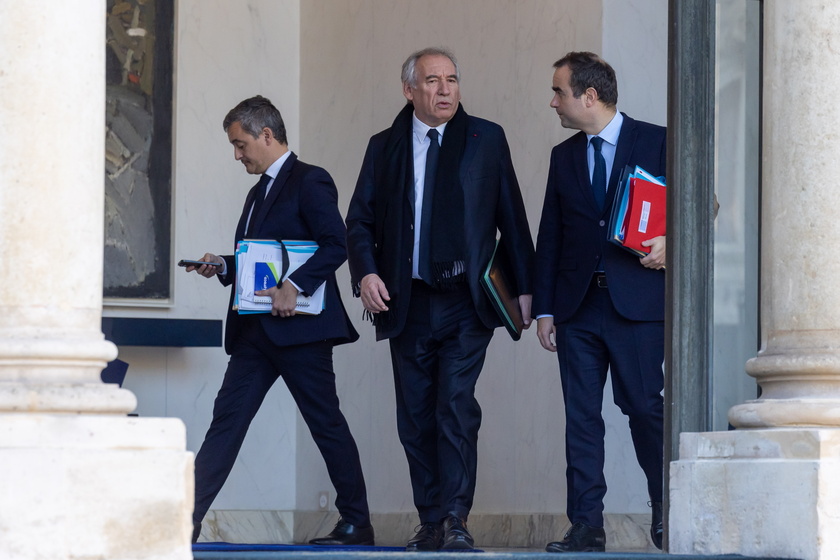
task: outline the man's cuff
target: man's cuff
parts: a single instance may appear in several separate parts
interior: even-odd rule
[[[287,280],[297,289],[299,293],[303,293],[303,290],[295,283],[289,278],[285,279]],[[278,289],[282,283],[282,281],[279,285],[278,283]]]

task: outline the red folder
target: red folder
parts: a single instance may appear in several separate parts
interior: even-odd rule
[[[625,229],[624,246],[646,254],[650,253],[650,248],[641,246],[642,241],[650,240],[655,237],[665,235],[666,231],[666,187],[638,178],[632,178],[630,182],[630,189],[627,214],[625,220]]]

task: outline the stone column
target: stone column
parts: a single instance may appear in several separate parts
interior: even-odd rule
[[[3,257],[0,267],[0,419],[0,557],[11,559],[190,559],[189,541],[192,498],[192,458],[185,450],[185,428],[179,420],[128,418],[137,403],[132,392],[100,382],[100,372],[118,351],[101,333],[104,186],[105,40],[105,0],[46,3],[34,0],[0,0],[0,245]]]
[[[747,372],[757,379],[762,391],[761,398],[731,408],[729,418],[738,431],[682,435],[679,460],[671,465],[670,551],[675,553],[738,554],[807,559],[840,558],[840,318],[840,262],[833,250],[840,235],[840,190],[836,186],[840,171],[840,139],[835,124],[840,121],[840,106],[836,98],[840,75],[832,71],[840,62],[835,46],[840,40],[840,4],[831,0],[764,0],[764,42],[761,325],[763,342],[761,352],[747,363]]]

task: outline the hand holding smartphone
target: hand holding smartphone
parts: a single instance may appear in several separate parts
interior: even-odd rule
[[[216,267],[220,267],[221,263],[214,262],[210,262],[195,260],[183,259],[178,262],[178,266],[183,267],[193,267],[198,268],[205,265]]]

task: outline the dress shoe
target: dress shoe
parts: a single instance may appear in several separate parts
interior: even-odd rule
[[[654,545],[661,550],[663,543],[663,506],[662,502],[651,502],[652,510],[652,521],[650,530],[650,534]]]
[[[604,528],[591,527],[581,522],[578,522],[573,524],[569,531],[566,533],[562,541],[549,543],[546,547],[546,552],[556,552],[560,553],[573,552],[604,552],[606,539]]]
[[[333,546],[354,545],[374,545],[374,531],[372,526],[362,527],[355,526],[340,518],[332,532],[325,536],[310,540],[309,543],[315,545]]]
[[[440,523],[427,522],[420,525],[416,530],[416,535],[407,542],[406,549],[407,552],[422,551],[436,551],[440,548],[442,540],[442,528]]]
[[[474,550],[474,540],[466,526],[466,522],[456,515],[450,515],[443,520],[443,542],[440,548],[442,550]]]

